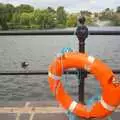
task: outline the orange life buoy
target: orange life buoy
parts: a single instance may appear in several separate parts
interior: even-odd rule
[[[115,76],[112,71],[108,66],[98,59],[91,56],[86,55],[88,54],[84,54],[77,52],[70,52],[66,53],[63,53],[65,54],[58,57],[53,61],[49,67],[48,81],[49,81],[50,88],[52,92],[55,96],[57,101],[66,109],[78,116],[86,118],[90,118],[94,117],[99,118],[105,117],[111,114],[116,108],[120,103],[120,88],[119,84],[115,84],[114,81],[116,80]],[[75,68],[84,69],[86,70],[95,76],[95,78],[99,81],[101,88],[102,93],[101,94],[101,99],[93,104],[90,109],[87,106],[80,103],[78,103],[72,99],[64,89],[63,84],[62,86],[61,78],[64,70],[69,68]]]

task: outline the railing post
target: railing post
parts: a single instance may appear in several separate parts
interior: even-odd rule
[[[82,16],[78,18],[78,21],[79,25],[76,30],[76,34],[79,42],[79,52],[84,53],[85,51],[85,40],[88,36],[88,29],[86,25],[85,27],[85,17]],[[78,88],[78,100],[83,103],[84,103],[84,80],[86,76],[87,78],[87,72],[85,70],[81,69],[79,70],[78,71],[78,77],[79,81]]]

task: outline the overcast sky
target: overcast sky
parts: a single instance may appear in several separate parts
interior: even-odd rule
[[[66,8],[64,9],[70,12],[79,12],[81,10],[97,11],[100,11],[104,9],[110,7],[108,8],[113,8],[113,9],[117,7],[118,6],[120,6],[120,0],[0,0],[0,2],[5,3],[10,3],[16,5],[14,6],[21,4],[29,4],[35,7],[36,8],[47,8],[49,6],[55,8],[57,8],[59,6],[63,6]]]

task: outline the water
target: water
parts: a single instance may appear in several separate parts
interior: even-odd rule
[[[70,47],[77,51],[78,47],[78,41],[75,35],[71,36],[0,36],[0,71],[9,71],[24,70],[22,71],[31,70],[47,70],[48,66],[59,51],[64,47]],[[32,76],[0,76],[0,102],[17,101],[32,101],[47,100],[54,99],[51,93],[50,94],[49,86],[47,80],[47,76],[41,75],[34,76],[30,75]],[[120,37],[118,36],[89,36],[89,37],[86,41],[86,52],[90,55],[92,55],[101,59],[111,67],[114,69],[116,69],[120,68],[120,53],[119,55],[120,49]],[[67,82],[64,84],[68,87],[65,88],[73,95],[77,95],[77,81],[75,81],[76,77],[77,76],[71,75],[72,76],[68,75],[63,78],[67,78]],[[95,92],[96,87],[97,83],[93,80],[89,80],[89,77],[87,81],[86,79],[86,86],[85,90],[86,94],[94,94]],[[30,64],[27,69],[25,69],[21,68],[21,62],[24,62],[22,61],[26,61]]]

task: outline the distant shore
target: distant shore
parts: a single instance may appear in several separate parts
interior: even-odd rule
[[[95,26],[120,26],[120,6],[117,7],[116,10],[112,11],[114,10],[110,8],[107,8],[101,12],[91,12],[86,10],[78,12],[79,13],[69,13],[65,11],[64,6],[58,6],[58,8],[56,9],[49,7],[45,9],[39,9],[41,8],[36,9],[32,6],[28,4],[29,5],[24,4],[18,5],[20,6],[15,6],[11,4],[4,4],[0,3],[0,28],[1,30],[22,29],[28,30],[30,29],[34,30],[35,29],[47,29],[60,28],[64,28],[73,27],[77,26],[77,18],[80,16],[85,16],[86,20],[86,25]]]

